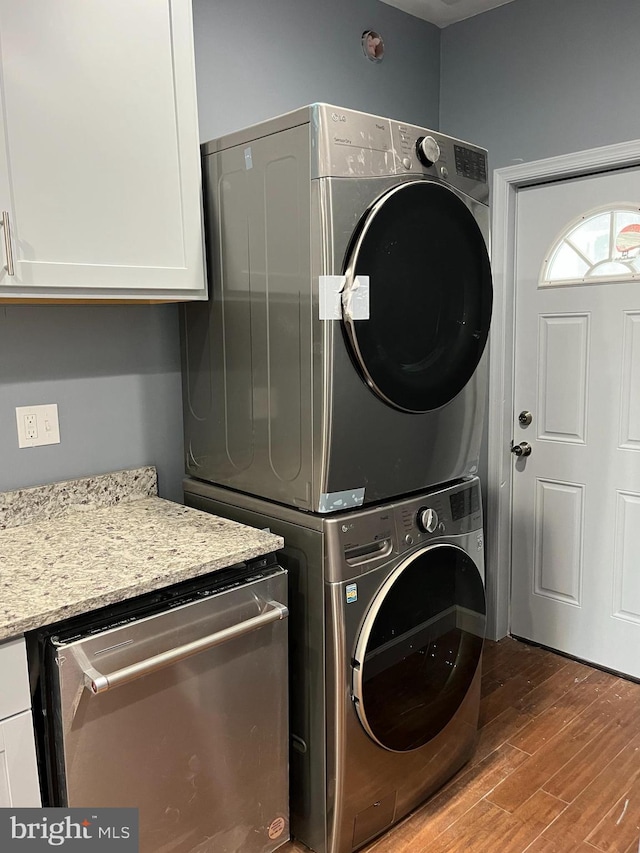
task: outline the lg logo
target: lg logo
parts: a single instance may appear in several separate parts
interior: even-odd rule
[[[334,111],[331,115],[332,120],[335,122],[346,122],[346,115],[341,115],[335,112]]]

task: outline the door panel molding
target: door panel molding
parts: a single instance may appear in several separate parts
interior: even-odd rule
[[[640,554],[640,494],[618,491],[616,511],[616,538],[614,572],[613,580],[614,586],[613,617],[640,623],[640,580],[637,573],[638,558]]]
[[[636,366],[640,361],[640,312],[627,310],[624,314],[623,333],[623,359],[619,448],[626,450],[640,450],[640,401],[632,390],[639,387],[640,378]]]
[[[536,483],[534,533],[534,593],[568,604],[580,606],[581,602],[583,554],[582,549],[584,522],[584,495],[585,489],[584,485],[540,479]],[[554,524],[547,525],[544,521],[551,516],[554,522],[558,517],[562,519],[566,534],[561,542],[555,541]],[[569,550],[570,560],[556,558],[561,548]]]
[[[493,640],[508,635],[510,620],[512,463],[510,450],[513,404],[515,239],[518,194],[521,189],[555,180],[586,175],[640,165],[640,139],[628,142],[597,148],[495,170],[493,178],[492,256],[494,288],[494,303],[489,352],[490,366],[488,421],[487,518],[487,636]]]
[[[539,425],[537,437],[544,440],[585,444],[587,416],[588,375],[590,327],[590,315],[586,313],[563,314],[542,314],[538,317],[540,349],[538,356],[538,375],[540,379],[537,403]],[[571,380],[576,383],[572,389]]]

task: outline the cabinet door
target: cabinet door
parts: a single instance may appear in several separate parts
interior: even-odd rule
[[[0,0],[0,93],[4,130],[0,157],[0,211],[7,211],[10,226],[1,243],[0,297],[205,298],[201,211],[200,165],[190,0],[59,0],[48,4],[32,0]],[[13,276],[7,269],[7,245],[13,254]]]
[[[0,643],[0,677],[2,685],[0,692],[0,720],[17,714],[30,708],[31,702],[29,686],[28,668],[25,643],[24,638],[20,637]]]
[[[31,712],[30,710],[0,722],[0,807],[39,807],[41,803]]]

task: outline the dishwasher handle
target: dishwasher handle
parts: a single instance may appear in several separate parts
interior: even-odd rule
[[[87,662],[82,668],[84,675],[84,685],[89,692],[96,695],[155,672],[167,666],[181,661],[193,655],[227,642],[274,622],[286,618],[289,612],[286,606],[276,601],[268,601],[266,610],[257,616],[191,642],[127,666],[107,675],[101,673]]]

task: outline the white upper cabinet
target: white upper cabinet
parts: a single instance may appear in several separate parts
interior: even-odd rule
[[[201,210],[201,178],[190,0],[0,0],[0,92],[3,128],[0,137],[0,256],[0,298],[130,299],[202,299],[206,297]]]

